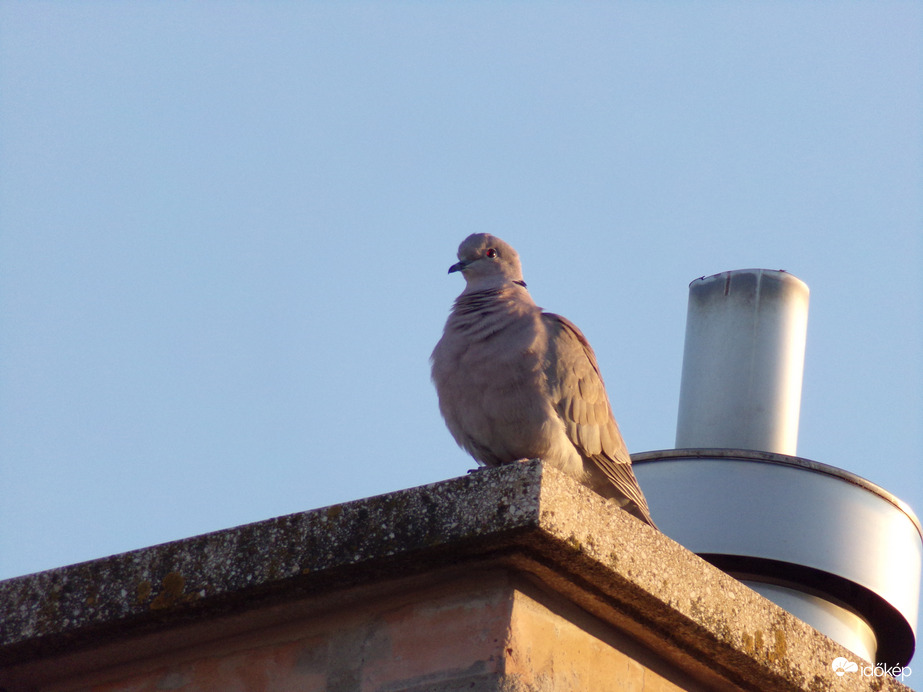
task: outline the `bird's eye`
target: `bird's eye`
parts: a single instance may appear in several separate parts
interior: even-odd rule
[[[498,254],[495,248],[489,248],[485,253],[487,257],[492,259],[497,257]]]

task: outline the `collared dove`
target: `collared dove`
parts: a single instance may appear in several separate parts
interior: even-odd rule
[[[496,236],[481,233],[468,236],[458,249],[459,262],[449,267],[449,273],[462,272],[467,285],[455,302],[441,338],[431,355],[432,373],[442,415],[455,441],[480,463],[491,466],[538,458],[570,475],[640,519],[653,526],[646,500],[631,469],[631,461],[613,415],[593,350],[579,329],[564,317],[542,311],[527,292],[517,252]]]

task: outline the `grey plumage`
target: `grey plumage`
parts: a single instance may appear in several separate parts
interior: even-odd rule
[[[438,393],[440,410],[454,439],[479,462],[490,467],[537,457],[567,473],[653,527],[647,504],[631,468],[630,458],[614,418],[593,350],[577,327],[561,316],[541,311],[526,289],[517,252],[505,242],[489,234],[473,234],[463,241],[458,250],[459,261],[448,272],[462,272],[467,287],[456,300],[442,336],[431,355],[432,377]]]

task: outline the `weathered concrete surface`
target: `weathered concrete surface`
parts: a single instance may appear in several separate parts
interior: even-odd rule
[[[0,686],[11,692],[37,689],[180,689],[545,690],[607,689],[906,690],[893,679],[834,674],[830,662],[851,653],[673,542],[552,469],[532,462],[472,474],[461,478],[240,527],[0,583]]]

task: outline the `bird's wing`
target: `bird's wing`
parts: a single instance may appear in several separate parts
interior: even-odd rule
[[[632,471],[630,457],[612,412],[594,352],[584,336],[576,326],[564,317],[550,313],[543,313],[542,317],[548,330],[549,356],[547,375],[554,406],[565,425],[568,436],[581,455],[593,461],[620,492],[635,505],[650,522],[648,505]]]

